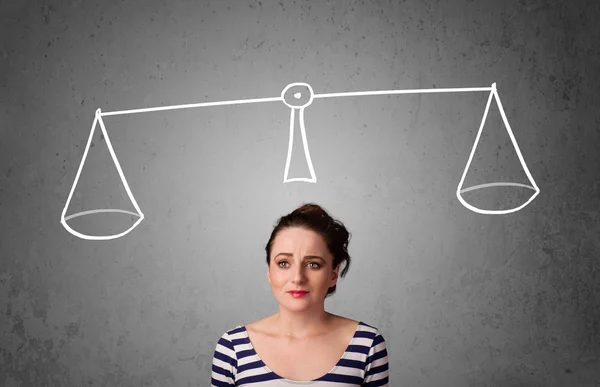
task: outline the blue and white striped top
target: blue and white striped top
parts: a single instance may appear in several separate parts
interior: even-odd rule
[[[281,387],[300,386],[323,387],[387,387],[389,382],[388,355],[385,340],[377,329],[360,321],[352,339],[338,363],[325,375],[316,380],[308,381],[295,381],[281,377],[268,368],[255,351],[250,341],[245,326],[239,326],[224,333],[218,341],[215,350],[212,364],[211,387],[227,387],[236,386],[259,387]]]

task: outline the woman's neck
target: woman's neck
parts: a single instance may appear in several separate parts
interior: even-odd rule
[[[333,321],[333,315],[323,310],[316,312],[310,312],[296,313],[288,311],[284,309],[280,309],[278,313],[274,314],[272,319],[273,327],[273,334],[281,338],[294,339],[300,340],[313,338],[328,333]]]

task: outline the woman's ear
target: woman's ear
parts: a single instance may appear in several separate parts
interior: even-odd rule
[[[341,264],[338,264],[332,273],[332,281],[337,281],[337,280],[339,276],[339,271]]]

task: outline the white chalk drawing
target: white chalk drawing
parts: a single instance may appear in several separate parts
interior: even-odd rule
[[[319,94],[314,94],[312,87],[306,83],[297,82],[290,84],[284,88],[279,97],[223,101],[190,104],[108,112],[96,111],[88,141],[72,187],[62,212],[61,223],[65,229],[73,235],[86,240],[109,240],[118,238],[127,234],[140,224],[144,216],[136,201],[126,180],[107,133],[102,117],[107,116],[130,114],[189,108],[193,108],[269,102],[282,102],[291,109],[288,151],[285,165],[283,183],[296,182],[316,183],[317,179],[310,155],[304,122],[304,111],[315,99],[379,95],[472,92],[486,91],[490,92],[483,117],[474,143],[466,165],[455,194],[462,205],[472,211],[481,214],[506,214],[518,211],[533,201],[540,191],[533,178],[524,160],[507,119],[494,82],[490,87],[464,88],[454,88],[368,91]],[[129,211],[116,209],[101,209],[79,212],[71,215],[65,216],[81,174],[96,128],[99,123],[100,127],[115,166],[128,195],[137,213]],[[532,185],[510,182],[498,182],[484,184],[463,188],[463,184],[483,130],[492,99],[496,101],[504,124],[522,166],[529,180]],[[463,200],[462,193],[495,186],[513,186],[531,189],[535,192],[525,203],[515,208],[504,210],[486,210],[475,207]],[[95,236],[83,234],[71,228],[66,222],[70,219],[90,214],[114,212],[127,214],[140,217],[128,230],[118,234],[105,236]],[[288,178],[288,174],[292,153],[294,134],[298,125],[301,134],[306,161],[310,172],[311,178]],[[298,91],[292,94],[293,98],[288,98],[287,93],[294,88],[305,88],[303,92]]]

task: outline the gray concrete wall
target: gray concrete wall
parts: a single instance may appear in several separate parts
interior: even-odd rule
[[[391,386],[600,386],[600,302],[598,146],[599,29],[593,26],[600,15],[598,2],[494,1],[114,1],[3,1],[0,10],[0,386],[208,386],[214,345],[224,331],[277,311],[267,280],[263,249],[276,218],[307,201],[317,202],[346,224],[353,236],[349,247],[354,263],[326,309],[377,326],[388,342]],[[522,155],[541,192],[525,209],[505,215],[483,215],[465,208],[455,195],[485,109],[488,92],[319,99],[305,109],[307,137],[318,183],[282,183],[288,143],[290,109],[278,102],[157,112],[104,117],[104,123],[126,179],[146,219],[122,238],[104,241],[84,240],[68,233],[59,221],[85,149],[96,109],[104,112],[189,103],[278,96],[290,82],[308,82],[316,93],[420,88],[489,87],[494,81]],[[102,208],[132,210],[101,133],[97,131],[67,214]],[[527,182],[494,104],[465,186],[498,181]],[[107,236],[127,229],[136,218],[107,212],[74,218],[68,224],[84,233]],[[533,191],[492,187],[464,197],[479,208],[513,208],[525,202]],[[290,173],[305,175],[296,152]]]

